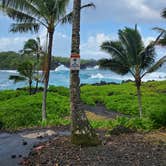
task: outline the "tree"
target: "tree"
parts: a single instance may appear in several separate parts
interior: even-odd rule
[[[45,57],[44,72],[44,88],[43,92],[42,113],[42,120],[45,121],[46,119],[46,105],[47,91],[49,80],[51,61],[52,50],[53,44],[53,38],[55,30],[55,27],[60,23],[64,24],[65,23],[69,22],[70,24],[72,21],[73,13],[69,11],[69,14],[66,14],[66,9],[69,2],[69,0],[23,0],[2,0],[3,12],[5,12],[9,17],[13,19],[16,23],[12,24],[10,30],[10,31],[15,32],[21,32],[21,33],[30,31],[33,32],[38,32],[38,31],[41,25],[42,26],[47,30],[48,41],[48,45]],[[84,8],[92,6],[92,4],[86,4],[80,8]]]
[[[14,80],[15,83],[22,81],[26,81],[27,80],[29,84],[29,93],[31,96],[32,92],[32,82],[34,79],[35,72],[34,67],[34,63],[31,61],[27,61],[23,62],[23,63],[19,65],[17,70],[19,73],[19,75],[12,75],[8,78],[11,80]]]
[[[51,60],[53,41],[53,37],[56,25],[59,23],[66,14],[66,8],[69,2],[69,0],[47,0],[49,1],[41,0],[26,0],[22,1],[18,0],[3,0],[3,2],[4,12],[11,18],[16,22],[11,25],[10,31],[15,32],[21,32],[21,33],[29,31],[34,32],[38,32],[40,26],[44,26],[47,29],[48,39],[47,55],[45,63],[44,76],[44,89],[43,93],[42,112],[42,121],[46,120],[46,105],[47,91],[49,79]]]
[[[70,93],[71,113],[71,120],[72,118],[71,133],[72,133],[71,138],[72,143],[76,144],[77,145],[85,145],[83,146],[95,145],[99,144],[99,141],[95,132],[89,123],[85,113],[81,108],[80,101],[80,89],[79,84],[80,86],[79,70],[71,70],[70,75]],[[78,55],[79,57],[80,52],[79,48],[80,44],[80,14],[81,4],[81,0],[74,0],[73,12],[73,16],[72,35],[72,46],[71,55]]]
[[[23,56],[24,55],[29,55],[33,56],[31,57],[36,56],[36,61],[35,66],[36,74],[35,78],[36,84],[34,93],[36,93],[38,89],[38,85],[41,79],[41,75],[39,74],[40,66],[40,56],[43,55],[44,55],[44,51],[42,51],[42,48],[40,43],[40,39],[39,37],[37,38],[35,39],[37,40],[33,39],[29,39],[29,40],[25,42],[23,50],[21,50]]]
[[[119,74],[125,75],[125,74],[129,73],[134,77],[137,90],[138,101],[139,107],[139,113],[141,118],[142,116],[142,109],[141,92],[140,88],[142,79],[147,73],[151,73],[155,71],[165,62],[166,62],[166,56],[162,57],[161,59],[156,62],[155,61],[155,45],[157,42],[159,38],[156,39],[156,41],[152,42],[147,46],[145,47],[140,34],[137,29],[137,27],[134,28],[136,29],[126,28],[123,30],[119,30],[118,37],[119,35],[119,40],[115,41],[107,41],[102,43],[101,48],[104,51],[110,54],[112,58],[108,60],[108,59],[101,60],[100,62],[100,66],[104,68],[108,68],[115,72]]]

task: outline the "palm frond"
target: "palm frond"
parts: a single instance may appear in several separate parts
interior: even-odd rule
[[[15,33],[16,32],[24,33],[28,31],[35,32],[36,34],[39,30],[40,25],[37,23],[13,23],[12,25],[11,23],[10,31]]]
[[[123,62],[117,61],[114,59],[108,59],[110,60],[106,59],[103,59],[99,61],[99,65],[101,69],[109,69],[119,74],[123,75],[127,74],[130,70],[128,66],[125,66]]]
[[[27,14],[23,12],[21,12],[11,8],[7,8],[5,11],[8,16],[17,22],[21,22],[19,23],[24,22],[33,22],[37,20],[34,18],[35,17],[30,16]]]
[[[166,18],[166,8],[164,9],[163,10],[161,14],[162,17],[165,18]]]
[[[15,82],[13,83],[21,82],[26,80],[26,78],[21,76],[15,75],[10,75],[9,78],[9,80],[13,80]]]
[[[145,74],[150,73],[151,73],[157,70],[165,63],[166,63],[166,56],[165,56],[160,59],[146,71],[142,76],[142,78]]]
[[[149,67],[154,63],[155,59],[155,47],[153,43],[153,42],[149,44],[145,49],[141,51],[139,55],[140,59],[140,66],[142,70],[143,70]]]
[[[82,4],[81,9],[88,8],[86,7],[91,8],[96,8],[95,4],[93,3],[89,3],[84,5],[83,6]]]
[[[64,24],[68,23],[72,24],[73,14],[71,11],[70,13],[65,16],[60,20],[59,20],[61,24]]]

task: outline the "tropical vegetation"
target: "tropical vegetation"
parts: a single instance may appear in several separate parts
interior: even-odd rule
[[[113,84],[101,86],[96,86],[88,85],[81,87],[81,101],[87,104],[94,105],[99,104],[103,104],[107,109],[111,111],[115,111],[122,114],[122,117],[118,117],[114,120],[107,117],[98,116],[94,114],[87,112],[88,117],[92,126],[96,128],[104,128],[110,130],[116,126],[120,125],[130,128],[144,131],[156,129],[162,127],[166,127],[166,104],[165,106],[166,99],[166,95],[165,91],[166,87],[166,81],[147,82],[142,84],[142,89],[143,111],[144,117],[139,120],[139,116],[137,104],[137,94],[134,83],[131,82],[118,85]],[[49,101],[47,106],[48,114],[48,120],[46,124],[42,123],[40,106],[42,105],[42,92],[39,92],[34,95],[29,96],[27,89],[0,91],[0,121],[1,129],[10,130],[17,130],[21,128],[25,128],[37,126],[48,125],[54,126],[55,125],[66,125],[70,124],[70,107],[69,90],[68,88],[51,86],[48,90],[48,97]]]

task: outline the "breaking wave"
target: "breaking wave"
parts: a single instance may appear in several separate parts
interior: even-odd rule
[[[96,74],[92,74],[91,77],[93,79],[100,79],[105,77],[101,74],[99,73],[98,73]]]
[[[69,71],[69,68],[65,67],[67,66],[62,65],[58,66],[55,70],[56,72],[61,71]]]

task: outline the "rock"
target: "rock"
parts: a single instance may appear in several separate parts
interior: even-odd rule
[[[16,155],[12,155],[11,157],[12,159],[16,158]]]
[[[24,146],[28,144],[25,140],[24,142],[23,140],[22,145],[24,145]]]

